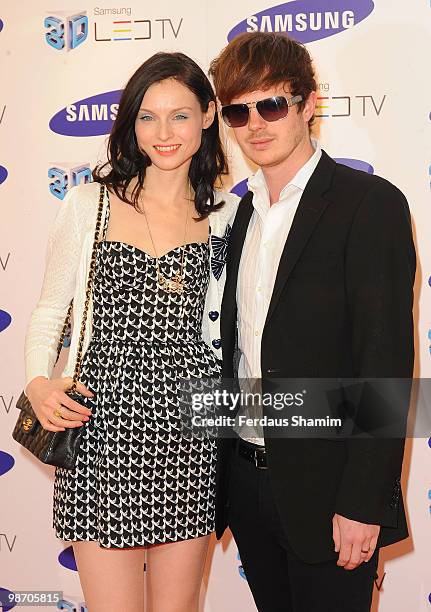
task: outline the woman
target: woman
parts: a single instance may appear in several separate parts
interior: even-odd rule
[[[75,470],[55,469],[53,526],[57,537],[72,543],[88,612],[143,610],[144,552],[147,548],[147,592],[151,611],[191,612],[198,609],[199,592],[210,533],[214,530],[215,439],[182,436],[176,378],[218,377],[220,370],[219,312],[224,279],[225,248],[237,200],[236,196],[214,190],[214,183],[227,169],[219,138],[214,92],[203,71],[188,57],[179,53],[158,53],[146,61],[132,76],[123,93],[109,142],[108,163],[93,171],[95,182],[72,188],[64,200],[50,236],[46,271],[39,303],[33,312],[26,339],[26,393],[43,427],[54,432],[70,427],[84,427]],[[74,366],[101,183],[106,187],[102,220],[103,236],[98,245],[92,301],[84,342],[85,352],[77,391],[84,397],[81,405],[66,395]],[[69,357],[61,379],[50,380],[56,344],[72,296],[74,326]]]

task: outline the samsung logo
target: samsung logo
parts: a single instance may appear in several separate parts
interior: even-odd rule
[[[231,188],[231,192],[242,198],[247,192],[248,190],[248,179],[244,179]]]
[[[232,29],[228,35],[228,42],[236,36],[244,32],[279,32],[284,33],[301,42],[306,43],[332,36],[345,30],[352,28],[368,16],[374,10],[374,2],[370,0],[294,0],[262,11],[248,17]]]
[[[2,184],[6,179],[8,175],[8,172],[6,168],[0,165],[0,184]]]
[[[50,121],[49,126],[52,131],[61,135],[81,137],[103,135],[108,134],[117,115],[122,90],[115,90],[87,98],[69,105],[64,108],[54,115]]]
[[[94,15],[98,16],[109,15],[119,16],[123,15],[130,16],[133,10],[129,7],[115,8],[105,8],[95,7],[93,11]]]
[[[370,174],[374,174],[374,169],[372,165],[365,161],[349,158],[333,158],[337,163],[342,164],[354,169],[363,171]]]
[[[12,609],[16,606],[14,601],[15,597],[15,593],[6,588],[0,586],[0,611],[7,612]]]
[[[13,456],[6,452],[2,451],[0,451],[0,476],[4,475],[6,473],[10,470],[11,470],[15,463]]]
[[[77,571],[77,567],[73,551],[73,547],[71,546],[66,548],[59,554],[58,559],[59,563],[64,567],[73,571]]]
[[[0,332],[4,331],[10,324],[12,320],[11,316],[8,312],[1,310],[0,311]]]
[[[372,165],[365,161],[360,160],[351,158],[333,158],[335,162],[346,165],[354,169],[363,171],[370,174],[374,174],[374,169]],[[248,179],[246,178],[241,181],[232,187],[231,192],[242,198],[246,194],[248,190]]]

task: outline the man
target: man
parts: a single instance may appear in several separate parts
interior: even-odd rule
[[[309,135],[316,105],[316,85],[311,60],[304,46],[282,35],[256,32],[237,36],[210,65],[224,120],[230,126],[243,153],[261,168],[248,180],[248,191],[239,205],[230,237],[225,290],[221,315],[221,332],[224,378],[261,379],[263,395],[277,379],[302,377],[312,379],[411,378],[414,358],[412,310],[415,257],[408,206],[403,194],[388,181],[335,163]],[[379,548],[408,537],[400,487],[404,438],[365,436],[283,438],[272,435],[268,428],[251,432],[239,427],[237,439],[220,439],[217,509],[217,537],[229,526],[238,545],[241,561],[258,609],[262,612],[367,612],[370,608]],[[355,428],[367,432],[367,421],[380,401],[364,390],[355,405]],[[408,393],[399,402],[401,424],[405,422],[408,407]]]

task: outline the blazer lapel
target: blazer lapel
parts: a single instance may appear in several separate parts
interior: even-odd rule
[[[293,220],[291,228],[281,256],[271,299],[265,323],[267,325],[277,305],[284,287],[293,269],[308,241],[321,216],[330,202],[321,196],[329,189],[336,163],[322,150],[322,156],[315,170],[309,180],[303,193]]]

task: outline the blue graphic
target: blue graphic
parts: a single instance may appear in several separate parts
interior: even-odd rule
[[[12,320],[11,316],[8,312],[1,310],[0,311],[0,332],[4,331],[10,324]]]
[[[0,610],[3,612],[7,612],[12,609],[16,606],[16,604],[10,601],[10,596],[11,597],[15,596],[13,592],[3,587],[0,587]]]
[[[333,158],[338,163],[343,164],[352,168],[366,172],[370,174],[374,174],[374,169],[372,165],[367,162],[360,160],[348,158]]]
[[[232,193],[234,193],[240,197],[243,197],[247,192],[248,191],[247,184],[248,179],[244,179],[235,185],[231,190]]]
[[[352,168],[366,172],[370,174],[374,174],[374,169],[372,165],[364,161],[351,158],[334,158],[335,162],[343,164]],[[247,192],[247,183],[248,179],[244,179],[231,188],[231,192],[234,193],[240,197],[243,197]],[[431,285],[431,276],[430,278],[430,287]]]
[[[237,555],[237,559],[240,563],[239,567],[238,565],[238,570],[239,574],[243,579],[247,580],[243,567],[241,564],[241,561],[239,551],[238,551]]]
[[[307,43],[335,35],[358,24],[370,15],[374,8],[374,2],[370,0],[294,0],[264,10],[249,16],[233,28],[228,35],[228,42],[241,33],[257,31],[266,32],[281,32],[303,43]]]
[[[58,168],[54,167],[48,170],[48,177],[55,179],[49,186],[50,191],[53,195],[61,200],[63,200],[67,192],[68,186],[68,177],[66,173],[62,170]]]
[[[56,166],[49,168],[48,173],[48,177],[54,180],[50,183],[49,187],[51,194],[61,200],[63,200],[69,188],[84,183],[92,182],[92,173],[89,164],[80,164],[75,166],[67,165],[62,167]]]
[[[88,612],[88,608],[86,606],[84,602],[64,600],[60,600],[57,604],[57,610],[65,610],[69,612]]]
[[[8,175],[8,172],[6,168],[0,165],[0,184],[2,184],[6,179]]]
[[[58,50],[64,49],[65,45],[65,32],[64,23],[60,19],[50,16],[44,19],[44,28],[51,28],[45,35],[45,39],[50,46]]]
[[[58,560],[61,565],[67,569],[74,570],[72,571],[77,571],[77,567],[73,551],[73,547],[69,546],[60,553],[58,557]]]
[[[0,451],[0,476],[4,475],[5,474],[10,470],[11,470],[15,463],[15,460],[13,456],[6,452],[2,451]]]
[[[85,41],[88,35],[88,18],[85,13],[69,15],[63,11],[59,11],[56,15],[51,15],[45,18],[43,26],[49,30],[45,34],[45,38],[47,42],[53,49],[60,50],[66,49],[71,50],[75,49]]]
[[[0,32],[1,32],[4,26],[4,22],[0,19]]]
[[[80,137],[95,136],[108,134],[116,117],[122,90],[114,90],[87,98],[74,103],[67,106],[54,115],[50,121],[49,126],[52,131],[61,135]]]

